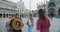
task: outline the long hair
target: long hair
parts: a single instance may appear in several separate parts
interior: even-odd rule
[[[20,14],[18,13],[16,13],[15,16],[16,17]],[[20,19],[18,16],[18,19],[22,20],[21,16]]]
[[[45,20],[43,21],[47,20],[45,18],[45,13],[44,15],[45,11],[43,9],[39,9],[38,14],[40,19]]]

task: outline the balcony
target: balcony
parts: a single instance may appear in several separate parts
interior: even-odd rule
[[[9,9],[4,8],[0,8],[0,12],[5,13],[12,13],[12,14],[16,13],[17,10]]]
[[[17,6],[15,5],[10,4],[0,1],[0,7],[3,8],[7,8],[15,10],[17,10]]]

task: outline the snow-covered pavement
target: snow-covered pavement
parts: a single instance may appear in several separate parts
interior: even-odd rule
[[[49,22],[51,22],[50,32],[60,32],[60,19],[58,18],[53,18],[53,20]],[[1,19],[0,17],[0,32],[5,32],[4,29],[5,31],[5,26],[8,19],[8,18]],[[28,18],[22,18],[24,25],[23,30],[22,28],[23,32],[28,32],[28,26],[26,25]],[[34,23],[33,32],[36,32],[36,24],[37,18],[32,18],[34,19]]]

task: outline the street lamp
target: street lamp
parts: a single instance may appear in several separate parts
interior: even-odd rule
[[[44,0],[44,12],[46,12],[45,5],[46,7],[45,2],[46,0]]]
[[[44,1],[44,11],[45,9],[45,0]]]
[[[30,1],[30,12],[31,10],[31,0]]]

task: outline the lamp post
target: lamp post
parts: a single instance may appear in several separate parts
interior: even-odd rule
[[[44,1],[44,11],[45,9],[45,0]]]
[[[44,10],[45,14],[46,12],[45,5],[46,7],[45,2],[47,0],[44,0]]]
[[[30,1],[30,12],[31,10],[31,0]]]
[[[20,4],[20,0],[17,4],[17,13],[19,13],[19,19],[20,17],[20,13],[21,15],[20,11],[21,12]]]

